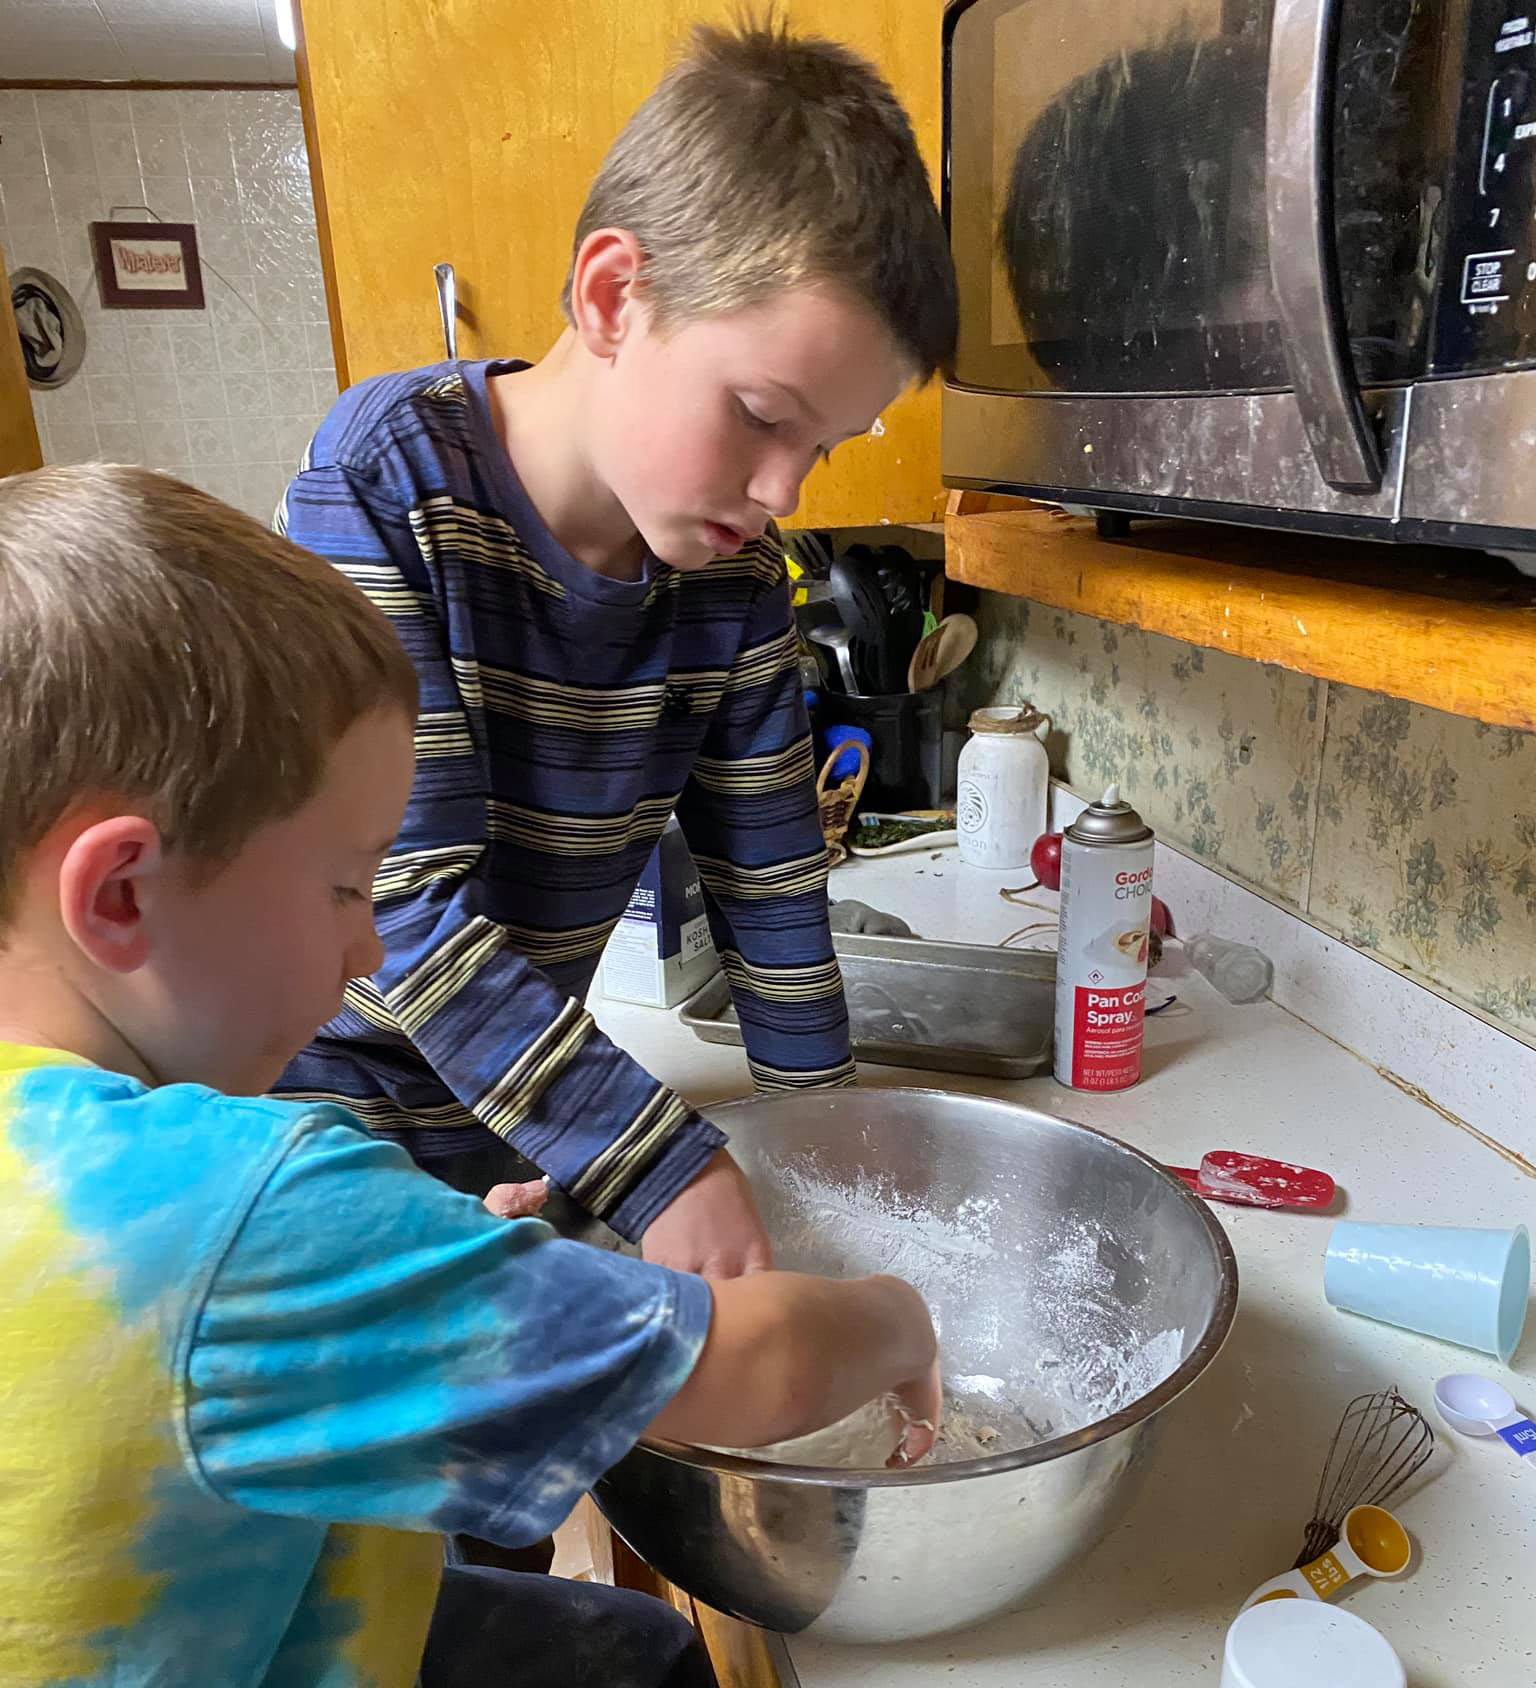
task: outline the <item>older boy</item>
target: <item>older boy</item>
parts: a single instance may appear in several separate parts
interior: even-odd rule
[[[931,1327],[916,1293],[888,1277],[843,1284],[773,1272],[718,1285],[559,1239],[537,1221],[504,1222],[427,1177],[337,1109],[256,1099],[357,979],[381,965],[368,892],[411,789],[416,678],[382,616],[334,570],[194,490],[150,473],[92,465],[0,480],[0,1495],[0,1683],[229,1688],[427,1688],[680,1688],[713,1680],[686,1627],[660,1602],[543,1577],[441,1565],[440,1531],[463,1530],[511,1544],[539,1535],[649,1426],[676,1438],[750,1445],[826,1422],[889,1386],[928,1419],[939,1409]]]
[[[876,71],[843,48],[767,27],[698,31],[694,48],[629,122],[600,170],[578,225],[564,301],[569,326],[541,362],[461,362],[368,381],[346,393],[319,432],[286,500],[286,532],[343,569],[393,619],[423,682],[417,781],[400,839],[374,888],[387,959],[284,1076],[288,1093],[340,1101],[461,1189],[526,1175],[510,1144],[656,1261],[721,1276],[769,1263],[768,1243],[720,1132],[602,1037],[581,1005],[604,945],[662,828],[675,809],[693,851],[756,1080],[764,1088],[841,1084],[852,1077],[841,980],[828,931],[825,864],[781,553],[771,522],[792,512],[809,468],[952,356],[956,296],[946,239],[906,117]]]

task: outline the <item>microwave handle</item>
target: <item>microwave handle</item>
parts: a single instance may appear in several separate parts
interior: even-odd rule
[[[1323,478],[1338,492],[1377,492],[1383,479],[1381,451],[1355,382],[1344,330],[1331,197],[1331,62],[1341,0],[1275,0],[1268,70],[1266,126],[1266,200],[1270,271],[1285,338],[1286,357],[1302,420]]]

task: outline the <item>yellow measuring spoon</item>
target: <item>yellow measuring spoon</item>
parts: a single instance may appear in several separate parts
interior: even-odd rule
[[[1362,1576],[1391,1579],[1407,1571],[1412,1557],[1412,1544],[1406,1530],[1392,1514],[1379,1506],[1364,1505],[1353,1508],[1344,1518],[1342,1538],[1333,1548],[1308,1564],[1265,1581],[1244,1603],[1243,1610],[1265,1601],[1290,1598],[1331,1599],[1349,1583]]]

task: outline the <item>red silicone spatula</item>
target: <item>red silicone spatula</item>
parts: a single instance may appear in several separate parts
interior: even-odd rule
[[[1316,1169],[1231,1151],[1214,1151],[1204,1155],[1199,1169],[1172,1167],[1167,1169],[1205,1199],[1259,1207],[1317,1209],[1329,1207],[1335,1196],[1334,1178]]]

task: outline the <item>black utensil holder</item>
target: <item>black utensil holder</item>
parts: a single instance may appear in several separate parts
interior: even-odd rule
[[[835,740],[835,726],[860,726],[868,731],[872,740],[870,770],[860,805],[863,809],[890,810],[937,808],[941,802],[943,729],[942,686],[923,691],[874,696],[821,693],[821,717]]]

